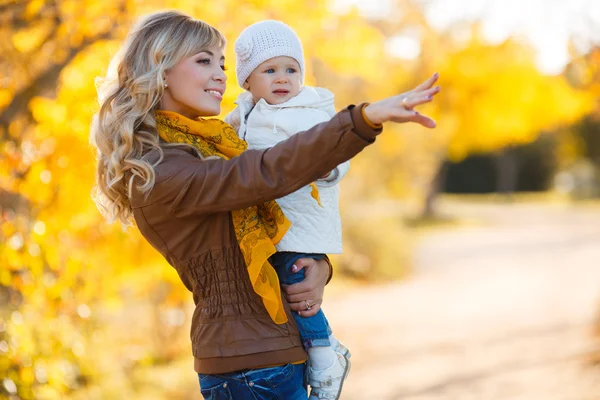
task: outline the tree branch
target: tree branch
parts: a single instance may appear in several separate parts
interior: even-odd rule
[[[74,58],[78,54],[86,48],[98,41],[111,38],[114,30],[110,30],[92,38],[85,40],[80,46],[71,49],[67,57],[60,64],[54,64],[35,79],[30,84],[15,95],[9,106],[0,113],[0,126],[4,127],[3,136],[0,140],[6,139],[9,123],[20,114],[26,113],[30,115],[28,108],[29,102],[35,97],[56,87],[56,83],[61,72]]]
[[[6,13],[13,13],[13,14],[22,12],[26,9],[27,5],[27,3],[22,1],[17,0],[13,0],[15,1],[5,3],[0,5],[0,15]]]

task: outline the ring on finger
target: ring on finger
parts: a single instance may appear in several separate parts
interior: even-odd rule
[[[313,305],[310,304],[308,300],[307,302],[305,299],[305,310],[307,311],[311,310],[311,309]]]
[[[406,97],[404,98],[403,98],[401,103],[404,109],[407,110],[411,110],[412,108],[407,104],[408,102],[408,98]]]

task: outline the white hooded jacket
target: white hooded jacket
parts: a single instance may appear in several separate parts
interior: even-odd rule
[[[332,93],[325,89],[304,86],[298,95],[282,104],[270,105],[263,99],[254,104],[250,92],[243,92],[235,103],[239,106],[224,119],[234,127],[240,137],[247,141],[250,149],[263,149],[271,147],[295,134],[306,130],[317,124],[328,121],[336,113],[333,101],[334,97]],[[337,184],[349,170],[349,161],[337,166],[326,179],[320,179],[315,182],[319,191],[321,207],[311,195],[311,189],[308,185],[289,195],[276,200],[291,223],[291,227],[276,247],[278,251],[289,251],[305,253],[324,253],[333,254],[342,252],[342,244],[341,223],[338,205],[339,188]]]

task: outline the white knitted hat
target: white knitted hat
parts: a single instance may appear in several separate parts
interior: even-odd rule
[[[280,56],[287,56],[295,59],[298,63],[300,67],[301,77],[302,84],[304,80],[304,61],[302,44],[294,31],[288,26],[281,22],[273,20],[265,20],[248,26],[240,35],[235,42],[236,63],[236,72],[238,85],[242,87],[244,83],[255,68],[262,63],[272,58]]]

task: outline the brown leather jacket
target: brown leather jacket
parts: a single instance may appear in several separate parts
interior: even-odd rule
[[[289,322],[277,326],[270,318],[259,296],[255,294],[248,278],[246,266],[235,236],[230,211],[247,207],[284,196],[310,183],[358,153],[371,142],[381,130],[369,127],[363,118],[361,105],[343,110],[332,119],[266,150],[247,151],[232,160],[201,160],[186,150],[169,148],[164,150],[164,159],[155,168],[156,184],[146,197],[135,190],[131,200],[136,224],[142,234],[166,259],[176,269],[184,284],[192,292],[196,307],[192,317],[191,338],[196,371],[205,374],[221,373],[300,361],[306,358],[289,306],[284,300]],[[152,151],[146,156],[151,163],[159,159],[158,151]]]

